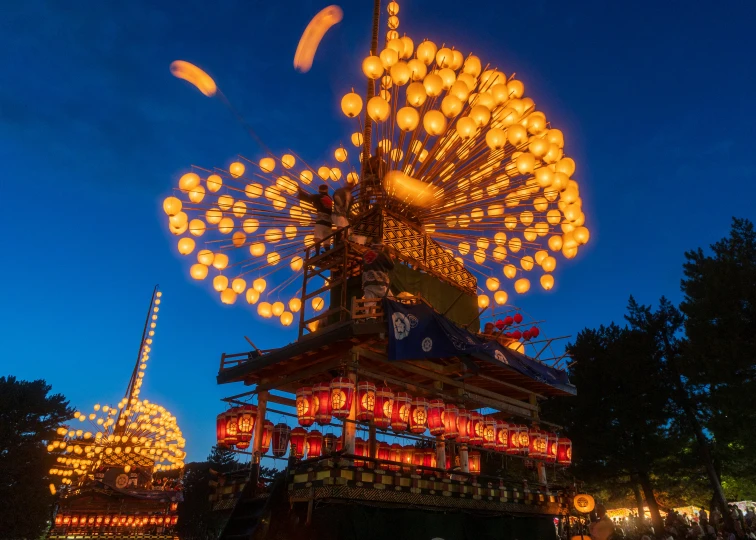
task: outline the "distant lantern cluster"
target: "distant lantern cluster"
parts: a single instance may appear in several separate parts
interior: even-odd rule
[[[350,139],[357,151],[353,154],[340,144],[331,147],[333,161],[311,165],[294,153],[269,154],[255,160],[240,157],[223,168],[209,170],[196,167],[181,176],[173,194],[163,204],[170,232],[178,236],[177,251],[191,260],[188,271],[194,280],[208,280],[224,304],[235,304],[240,296],[263,318],[277,318],[283,326],[289,326],[300,309],[318,311],[315,304],[303,306],[295,300],[300,296],[303,249],[313,243],[314,207],[296,197],[300,188],[314,194],[319,183],[352,189],[356,198],[354,216],[377,204],[411,220],[477,277],[482,303],[490,304],[489,292],[497,304],[505,305],[512,294],[526,294],[535,283],[547,291],[553,289],[558,258],[572,259],[590,238],[573,160],[565,154],[564,136],[526,94],[523,82],[471,54],[426,40],[416,44],[408,35],[399,36],[399,3],[389,2],[385,48],[362,60],[362,70],[372,89],[369,99],[352,89],[340,98],[343,114],[355,123]],[[383,161],[380,183],[365,188],[358,172],[361,161],[379,150]],[[372,143],[366,148],[363,129],[367,122],[372,124]],[[197,87],[207,95],[206,83]]]

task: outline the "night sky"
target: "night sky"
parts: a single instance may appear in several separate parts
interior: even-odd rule
[[[345,19],[325,37],[309,74],[296,73],[291,65],[298,38],[311,17],[328,4],[312,2],[170,2],[15,2],[4,6],[0,22],[0,163],[3,244],[1,373],[28,379],[44,378],[80,408],[89,410],[95,402],[116,403],[122,396],[138,350],[140,333],[152,288],[157,282],[165,294],[142,397],[163,405],[176,415],[188,441],[188,461],[204,459],[214,441],[214,416],[222,407],[219,397],[245,391],[241,385],[219,387],[214,383],[221,352],[247,351],[246,334],[262,348],[281,346],[294,338],[294,330],[282,331],[276,319],[266,324],[243,303],[223,307],[207,283],[192,282],[167,229],[160,203],[189,165],[224,166],[239,153],[255,160],[263,155],[225,107],[169,75],[169,62],[180,58],[204,67],[275,153],[291,148],[311,162],[329,158],[340,140],[348,147],[352,126],[338,109],[341,96],[353,86],[364,87],[360,61],[368,51],[372,1],[341,3]],[[566,135],[566,152],[575,159],[591,240],[571,262],[560,258],[555,289],[547,293],[536,287],[518,302],[550,336],[561,336],[622,318],[629,294],[648,304],[665,295],[678,302],[684,250],[708,245],[727,234],[732,216],[755,218],[756,74],[754,67],[756,6],[752,1],[703,2],[687,1],[479,3],[401,0],[400,29],[419,43],[424,37],[476,54],[508,74],[515,72],[538,107]]]

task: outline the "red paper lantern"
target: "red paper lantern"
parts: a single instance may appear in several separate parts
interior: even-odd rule
[[[291,454],[298,459],[302,459],[304,456],[306,448],[306,443],[307,431],[301,427],[296,427],[290,431]]]
[[[104,525],[110,525],[111,521],[111,517],[108,515],[104,517]]]
[[[519,313],[519,312],[515,314],[513,318],[515,323],[519,324],[523,321],[523,317],[521,313]]]
[[[507,326],[511,326],[514,322],[514,320],[512,316],[506,316],[504,319],[504,325]]]
[[[457,424],[459,410],[455,404],[446,404],[443,416],[444,430],[444,435],[446,439],[455,440],[459,434]]]
[[[217,415],[216,420],[216,435],[217,445],[222,446],[226,446],[226,413],[224,412]]]
[[[515,424],[509,424],[508,429],[508,446],[506,452],[512,455],[517,455],[521,453],[520,444],[519,430],[519,426]]]
[[[430,434],[436,436],[445,434],[445,427],[443,415],[444,415],[445,407],[443,400],[439,399],[433,399],[429,401],[427,423]]]
[[[369,421],[373,419],[376,399],[376,387],[372,382],[366,381],[360,381],[357,386],[357,393],[358,397],[357,406],[356,419],[359,421]]]
[[[323,436],[323,447],[322,451],[324,455],[328,455],[332,454],[337,451],[337,438],[333,433],[328,433]]]
[[[522,335],[522,336],[525,341],[529,341],[531,339],[531,335],[529,330],[525,330]]]
[[[235,406],[224,413],[226,418],[225,427],[225,444],[228,446],[234,446],[238,441],[237,414],[239,409]]]
[[[435,449],[430,448],[423,451],[424,457],[423,462],[423,466],[428,467],[435,468],[437,465],[437,458]],[[426,471],[423,473],[429,475],[434,473],[431,471]]]
[[[308,459],[311,458],[320,457],[322,452],[323,442],[323,435],[318,430],[313,430],[308,433],[306,437],[307,455]]]
[[[406,431],[408,424],[411,407],[411,399],[408,393],[404,392],[397,392],[394,398],[394,402],[392,408],[391,427],[393,431],[398,432]]]
[[[511,335],[512,339],[517,340],[518,340],[522,337],[522,333],[518,330],[516,330],[511,333]]]
[[[282,457],[286,452],[289,445],[291,432],[291,428],[284,423],[280,423],[273,426],[272,439],[272,454],[276,457]]]
[[[59,514],[55,516],[55,525],[61,525],[63,521],[63,516]]]
[[[528,427],[524,425],[518,425],[518,439],[520,452],[519,453],[524,455],[528,455],[530,447],[530,436]]]
[[[156,524],[156,518],[154,515],[150,517],[150,519],[149,523],[153,525]]]
[[[509,430],[508,425],[505,421],[497,420],[497,430],[496,439],[495,450],[501,452],[507,452],[509,445]]]
[[[95,516],[89,516],[87,519],[87,524],[90,525],[94,525],[95,521]]]
[[[468,443],[470,440],[470,423],[471,419],[470,415],[470,411],[468,411],[464,408],[459,408],[458,412],[457,421],[457,428],[458,434],[456,440],[459,443]]]
[[[506,325],[506,323],[502,320],[497,320],[495,323],[495,327],[499,330],[501,331]]]
[[[331,381],[331,410],[332,416],[338,419],[345,419],[349,416],[355,388],[354,383],[347,377],[337,377]]]
[[[63,523],[64,525],[68,525],[69,524],[71,520],[70,516],[64,516],[63,519]]]
[[[415,449],[412,455],[412,466],[423,467],[425,460],[425,451],[422,449]]]
[[[401,454],[401,463],[404,465],[410,465],[413,463],[416,447],[408,445],[402,447]]]
[[[488,417],[484,417],[483,422],[483,444],[484,448],[493,450],[496,448],[497,436],[497,422],[494,418]]]
[[[552,463],[556,462],[557,458],[558,448],[558,438],[556,434],[552,433],[546,433],[546,461]]]
[[[263,428],[260,453],[264,454],[269,451],[274,424],[268,420],[263,421]]]
[[[368,442],[360,438],[355,438],[355,455],[357,456],[366,457],[368,454]],[[364,460],[355,460],[355,466],[364,466],[365,464]]]
[[[390,445],[389,457],[390,461],[398,463],[402,463],[402,447],[399,443],[394,443]],[[399,465],[392,465],[388,468],[395,471],[399,469]]]
[[[78,525],[79,521],[79,517],[77,516],[72,516],[71,519],[71,524],[74,525]]]
[[[238,440],[236,444],[237,448],[242,449],[249,448],[256,418],[257,407],[250,405],[243,405],[239,410],[237,420],[237,434]]]
[[[374,418],[374,423],[376,427],[383,429],[389,428],[391,424],[393,404],[394,402],[394,392],[388,387],[380,387],[376,389],[375,397]]]
[[[377,442],[377,459],[384,461],[390,460],[390,445],[386,442]]]
[[[309,427],[314,423],[315,417],[315,411],[313,405],[313,387],[302,387],[296,390],[296,406],[298,422],[300,426]]]
[[[177,523],[178,517],[179,516],[175,515],[171,517],[171,523],[172,525],[176,525]]]
[[[481,471],[481,456],[480,452],[473,450],[468,453],[469,472],[474,475],[479,475]]]
[[[557,453],[557,462],[558,464],[567,466],[571,464],[572,458],[572,445],[571,440],[563,437],[558,438]]]
[[[329,424],[332,418],[331,409],[331,388],[330,383],[318,383],[313,386],[313,393],[312,402],[314,406],[315,416],[315,420],[318,424],[323,425]]]
[[[428,414],[428,400],[423,397],[415,397],[411,403],[409,422],[409,429],[411,433],[421,434],[425,432],[427,426]]]
[[[530,328],[529,332],[531,336],[531,337],[536,338],[539,336],[540,332],[539,328],[534,326]]]
[[[530,428],[528,432],[529,438],[529,457],[536,459],[541,459],[545,457],[546,446],[545,433],[536,428]]]
[[[484,427],[484,423],[482,415],[474,411],[470,411],[470,444],[479,446],[483,444],[484,439],[483,435]]]

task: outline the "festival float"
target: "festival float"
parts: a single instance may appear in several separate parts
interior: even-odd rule
[[[275,154],[253,133],[261,155],[235,157],[223,167],[186,169],[162,206],[190,277],[207,283],[223,304],[242,306],[265,325],[291,327],[293,342],[278,348],[252,351],[221,355],[218,384],[242,383],[252,388],[223,400],[230,406],[217,417],[217,443],[251,456],[251,472],[222,537],[352,538],[421,537],[463,538],[473,532],[503,538],[547,538],[554,534],[554,520],[566,515],[573,504],[564,470],[572,461],[572,446],[567,433],[539,416],[539,401],[576,394],[565,373],[565,354],[553,353],[552,340],[541,336],[541,324],[514,305],[534,287],[552,290],[558,260],[573,259],[590,237],[575,175],[576,164],[565,152],[565,137],[525,93],[524,83],[487,60],[429,40],[418,42],[399,32],[399,4],[375,2],[370,53],[362,62],[364,78],[340,98],[353,148],[334,144],[329,163],[309,163],[292,149]],[[304,32],[294,63],[302,71],[309,69],[317,42],[341,17],[341,9],[331,5],[316,16]],[[382,252],[393,261],[387,296],[378,299],[362,292],[363,266]],[[178,60],[170,66],[174,75],[190,82],[205,95],[231,104],[210,76],[192,64]],[[270,457],[283,460],[284,479],[267,486],[256,477],[260,462]],[[322,196],[348,201],[344,215],[323,233]],[[389,26],[379,48],[381,19]]]
[[[136,361],[123,398],[115,405],[95,404],[91,413],[76,412],[71,424],[59,427],[55,436],[48,444],[48,451],[55,456],[55,466],[48,472],[56,481],[50,485],[50,491],[58,497],[52,526],[46,538],[55,540],[70,538],[129,538],[174,539],[178,504],[182,499],[180,476],[184,466],[185,440],[174,416],[162,406],[139,398],[155,334],[162,294],[156,287],[152,294]]]

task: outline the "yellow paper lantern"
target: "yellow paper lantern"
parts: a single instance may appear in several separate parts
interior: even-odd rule
[[[434,73],[430,73],[425,77],[423,81],[423,85],[428,96],[435,97],[439,96],[443,90],[443,80],[438,74]]]
[[[206,191],[204,186],[199,185],[192,188],[188,191],[188,196],[191,202],[196,203],[200,203],[204,199]]]
[[[419,113],[415,108],[408,106],[398,110],[396,114],[397,125],[402,131],[409,132],[414,130],[419,123]]]
[[[271,305],[272,313],[275,316],[279,316],[284,312],[285,308],[284,304],[281,302],[276,302]]]
[[[456,116],[461,112],[463,108],[463,104],[461,100],[455,96],[451,95],[448,95],[443,98],[441,105],[441,110],[444,115],[448,118],[452,118]]]
[[[182,203],[177,197],[169,196],[164,200],[163,205],[164,212],[169,216],[174,216],[180,212],[182,208]]]
[[[191,172],[183,175],[182,176],[179,181],[179,189],[186,193],[199,186],[201,181],[199,176],[195,173]]]
[[[257,257],[261,256],[265,253],[266,249],[265,244],[261,242],[258,242],[251,244],[249,248],[250,254]]]
[[[587,243],[590,237],[589,230],[585,227],[581,226],[576,228],[573,232],[573,236],[578,245],[582,245]]]
[[[406,90],[406,96],[407,104],[415,107],[419,107],[423,105],[427,98],[427,93],[424,85],[420,82],[414,82],[409,84]]]
[[[231,289],[227,288],[221,292],[220,298],[222,303],[229,305],[233,305],[236,301],[237,297],[237,293],[236,293]],[[217,277],[222,277],[221,275]]]
[[[212,251],[205,249],[198,251],[197,257],[198,263],[208,266],[212,264],[214,259],[214,255]]]
[[[417,46],[416,57],[426,65],[429,65],[435,60],[437,51],[437,47],[432,41],[425,40]]]
[[[474,136],[477,131],[477,127],[474,121],[469,117],[462,117],[457,121],[456,126],[457,133],[461,139],[468,139]]]
[[[206,183],[208,191],[212,192],[216,192],[222,187],[223,183],[222,179],[218,174],[213,174],[207,177]]]
[[[541,276],[540,281],[542,287],[546,290],[550,290],[553,288],[554,284],[554,279],[553,275],[549,274],[545,274]]]
[[[476,263],[479,264],[483,264],[487,258],[486,254],[484,250],[479,249],[475,251],[473,256]]]
[[[553,251],[560,251],[562,248],[563,244],[562,237],[560,236],[553,236],[549,238],[548,243],[549,248]]]
[[[208,273],[208,266],[201,264],[197,263],[192,265],[190,269],[190,274],[193,279],[197,280],[201,280],[207,277]]]
[[[391,107],[385,99],[379,96],[374,96],[368,101],[367,110],[368,115],[376,122],[384,122],[389,116],[391,111]]]
[[[478,298],[478,304],[479,308],[484,309],[488,307],[490,303],[490,298],[486,295],[479,295]]]
[[[509,240],[508,245],[510,251],[514,253],[515,253],[519,252],[522,246],[522,241],[518,238],[514,237]]]
[[[225,269],[227,267],[229,260],[229,256],[224,253],[215,253],[214,258],[212,264],[216,269],[221,270]]]
[[[532,257],[530,256],[526,256],[521,258],[520,262],[521,266],[524,270],[529,271],[534,267],[534,261]]]
[[[383,64],[379,56],[368,56],[363,60],[362,67],[363,72],[367,78],[374,80],[380,78],[384,71]]]
[[[239,294],[243,293],[246,289],[246,281],[242,278],[236,278],[232,281],[231,288],[235,293]]]
[[[392,49],[387,48],[379,53],[379,57],[381,61],[383,68],[387,70],[399,61],[399,56],[398,52]]]
[[[508,294],[504,291],[499,291],[495,292],[494,297],[495,302],[499,305],[505,305],[508,299]]]
[[[232,177],[237,178],[241,177],[245,171],[245,167],[243,163],[237,162],[232,162],[229,167],[229,172]]]
[[[412,72],[407,63],[400,61],[392,65],[390,69],[391,78],[394,84],[398,86],[402,86],[410,80]]]
[[[249,288],[246,292],[246,301],[251,305],[255,304],[259,299],[260,293],[253,288]]]
[[[530,289],[530,281],[526,278],[521,278],[514,282],[516,283],[514,285],[516,293],[523,294]]]
[[[486,143],[491,150],[499,150],[503,148],[506,144],[506,134],[504,130],[497,128],[490,128],[486,134]]]
[[[287,169],[291,168],[296,164],[296,160],[294,156],[290,154],[284,154],[281,158],[281,162],[283,167]]]
[[[356,93],[352,91],[353,92],[348,93],[342,98],[341,103],[342,112],[348,117],[352,118],[356,116],[361,112],[363,104],[362,98]]]
[[[259,163],[260,168],[263,173],[269,173],[274,171],[276,163],[274,159],[270,157],[266,157],[261,159]]]
[[[218,223],[218,231],[224,234],[230,234],[233,230],[235,225],[233,219],[229,217],[223,217]]]
[[[223,290],[227,289],[228,285],[228,277],[221,275],[217,275],[213,280],[213,285],[214,289],[218,292],[222,292]]]
[[[312,308],[316,311],[320,311],[325,307],[325,303],[323,299],[320,297],[314,297],[311,302],[311,304]]]
[[[512,264],[508,264],[503,267],[503,272],[506,277],[510,279],[512,279],[516,276],[517,272],[517,271],[516,267]]]
[[[488,290],[493,292],[498,290],[500,286],[500,282],[498,278],[490,277],[486,280],[486,286]]]
[[[291,311],[295,313],[300,311],[301,307],[302,304],[300,299],[295,297],[295,298],[290,299],[288,303],[288,306]]]
[[[447,121],[445,116],[440,111],[434,110],[430,110],[423,116],[423,127],[428,134],[432,136],[437,136],[442,134],[446,129]]]
[[[267,260],[268,264],[272,266],[277,265],[280,261],[281,258],[279,253],[275,252],[272,252],[267,255]]]
[[[272,307],[270,303],[266,302],[260,302],[257,307],[257,311],[259,315],[265,318],[272,318]]]
[[[281,314],[280,318],[280,322],[281,322],[283,326],[289,326],[292,324],[293,320],[293,314],[290,312],[286,311]]]
[[[185,255],[191,254],[195,248],[195,241],[191,238],[181,238],[178,243],[178,250],[180,254]]]

